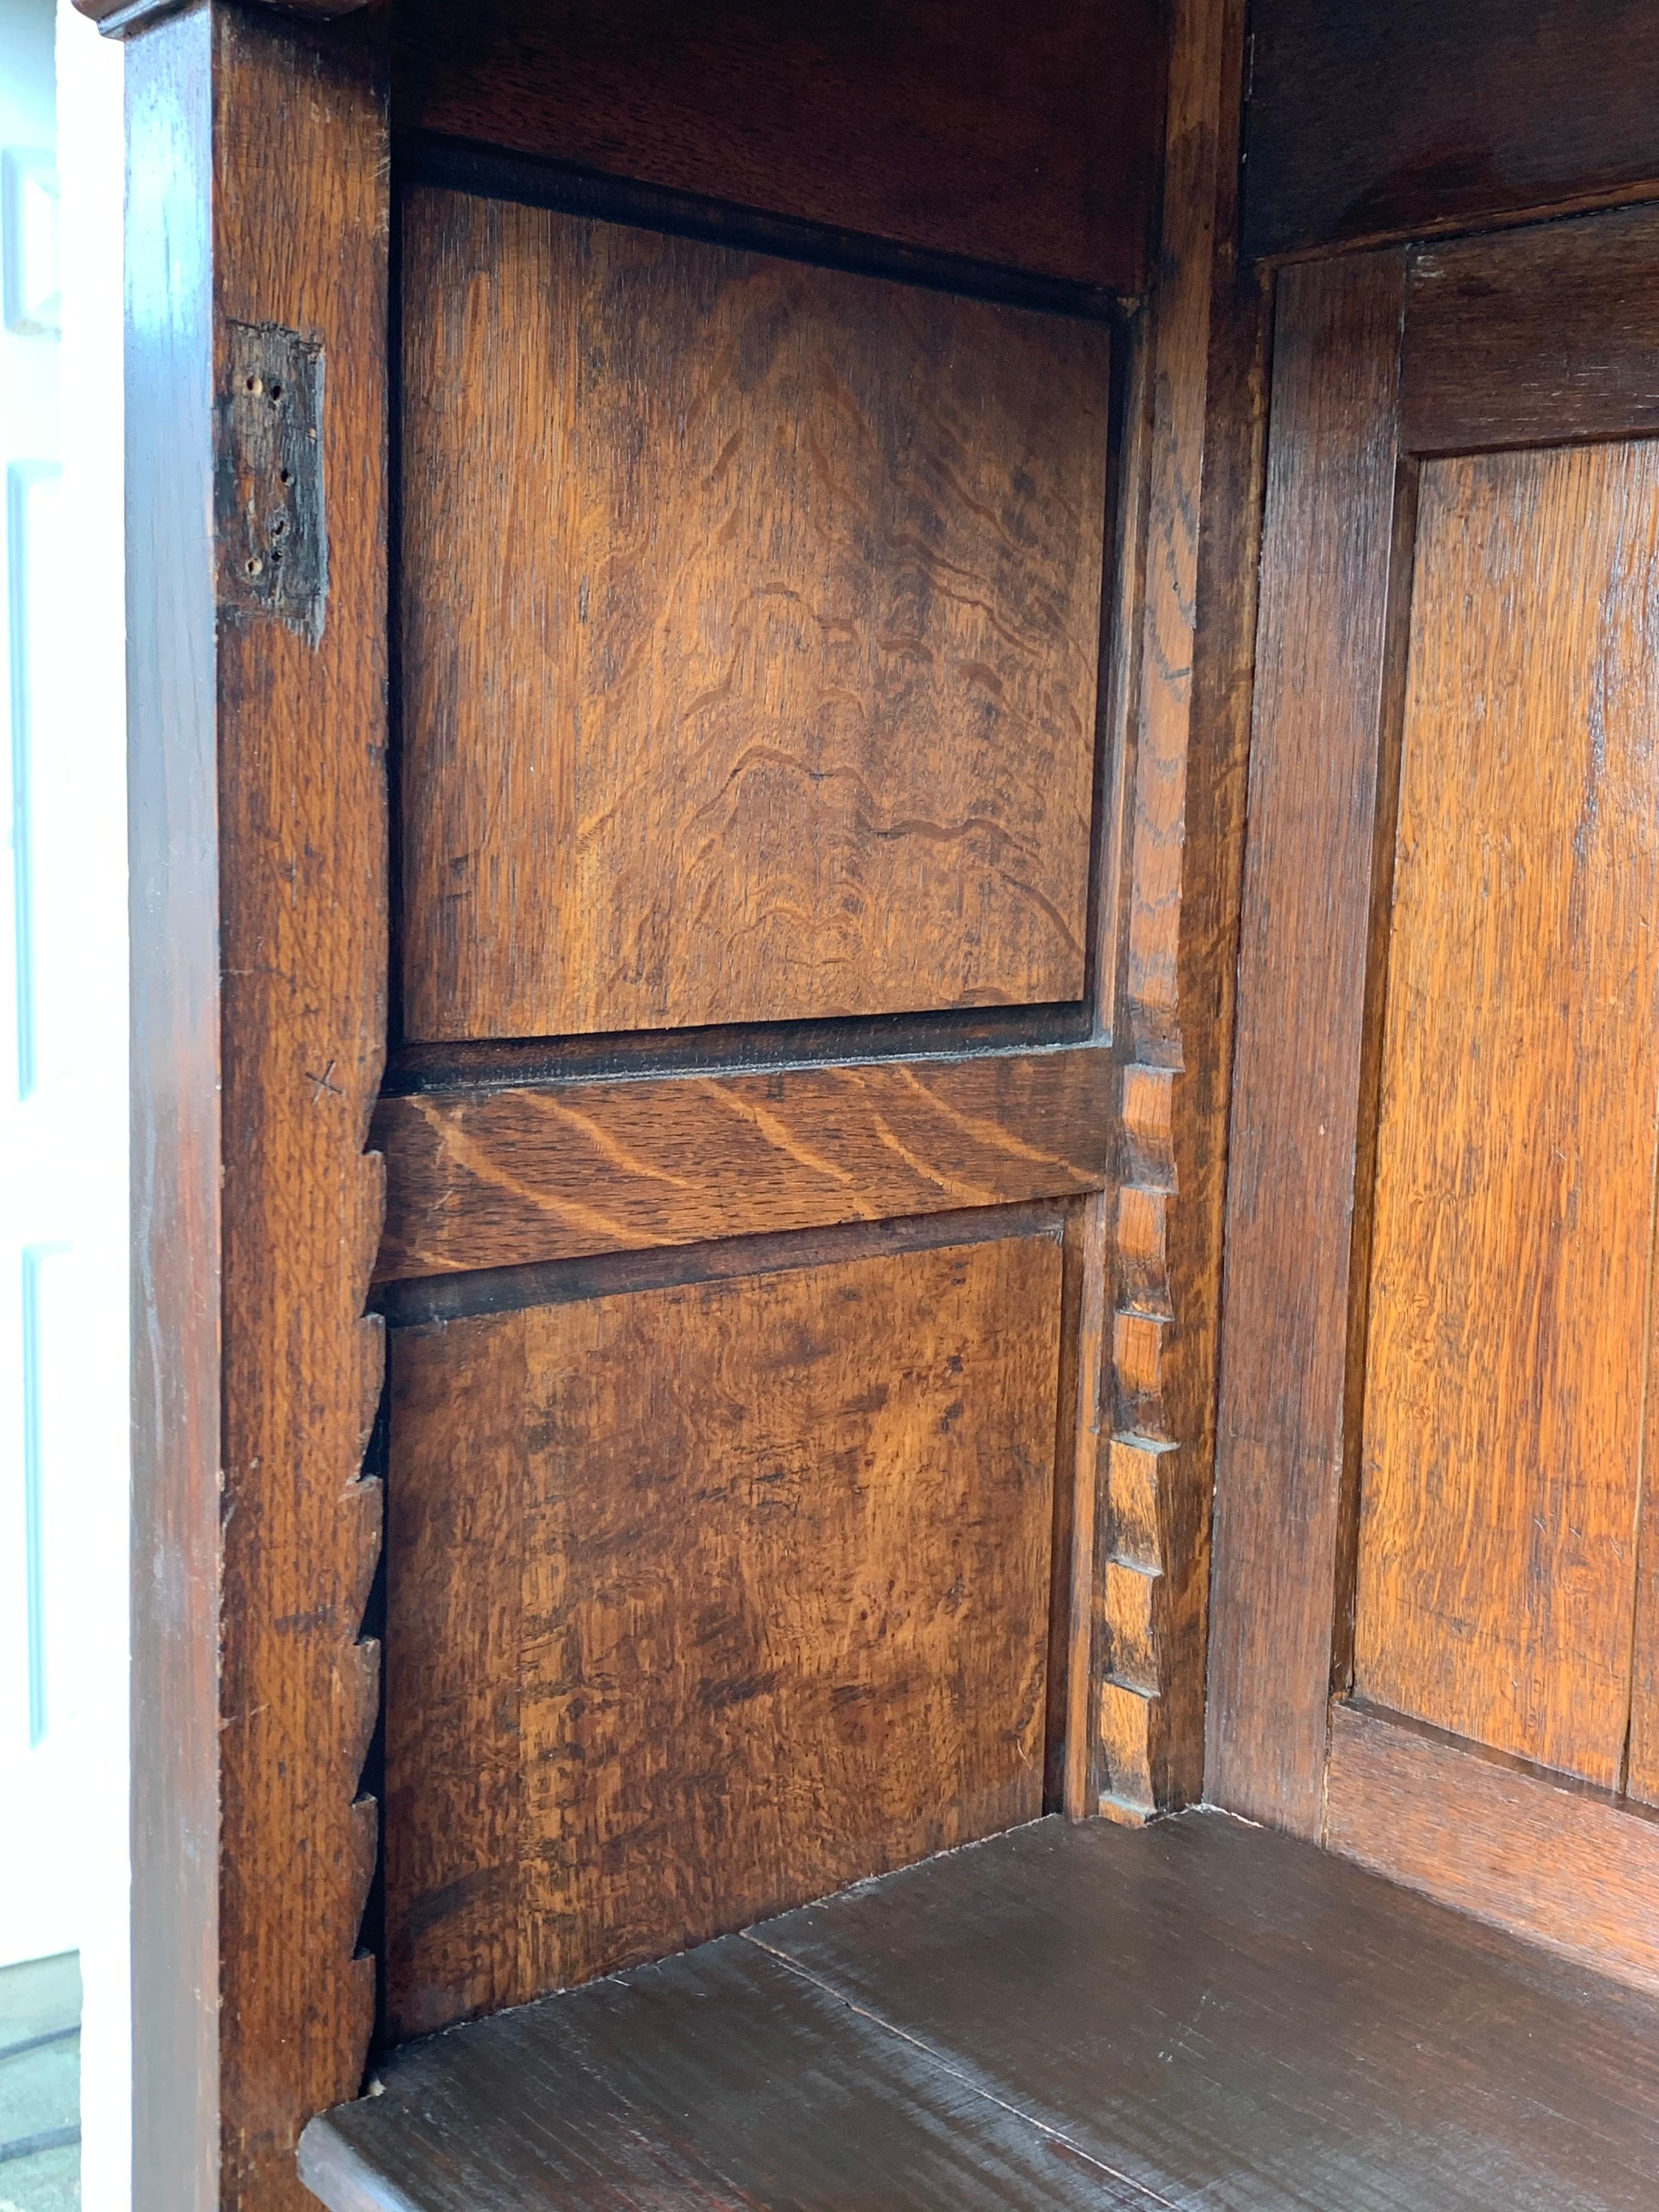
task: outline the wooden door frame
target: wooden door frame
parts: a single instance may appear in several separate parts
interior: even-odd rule
[[[379,1544],[379,1485],[358,1479],[381,1375],[378,1325],[362,1318],[382,1210],[379,1162],[363,1152],[384,1050],[386,975],[386,90],[380,32],[202,0],[189,8],[89,8],[128,34],[128,127],[127,497],[133,1065],[134,1413],[132,1674],[133,2179],[137,2212],[207,2212],[219,2202],[303,2208],[292,2144],[307,2113],[358,2090],[373,2011],[372,1963],[356,1953],[374,1854],[374,1808],[358,1787],[376,1708],[376,1650],[361,1634]],[[231,332],[292,331],[322,356],[321,460],[329,590],[316,635],[276,615],[237,611],[231,534],[213,521],[229,433]]]
[[[1659,1826],[1640,1809],[1341,1702],[1350,1691],[1371,1203],[1419,462],[1437,456],[1659,432],[1650,371],[1659,322],[1635,276],[1659,263],[1659,211],[1650,204],[1471,237],[1300,262],[1281,272],[1265,530],[1228,1201],[1208,1721],[1210,1795],[1218,1805],[1343,1850],[1389,1874],[1636,1979],[1659,1970],[1640,1927],[1659,1881]],[[1649,1486],[1638,1602],[1659,1626],[1659,1544]],[[1446,1850],[1462,1802],[1482,1839],[1479,1851]],[[1553,1854],[1579,1879],[1540,1875]]]
[[[364,1150],[386,1044],[387,143],[386,9],[226,0],[78,0],[106,31],[129,37],[128,509],[135,1275],[133,1742],[134,2201],[138,2212],[303,2211],[292,2148],[311,2114],[358,2091],[370,2032],[372,1962],[356,1955],[376,1816],[359,1784],[376,1705],[376,1652],[362,1631],[379,1547],[379,1486],[360,1474],[381,1377],[379,1328],[363,1311],[381,1224],[380,1162]],[[1253,602],[1230,580],[1252,568],[1263,422],[1264,289],[1240,274],[1235,243],[1244,0],[1176,0],[1159,288],[1139,313],[1115,605],[1115,801],[1106,817],[1102,896],[1109,921],[1100,1034],[1120,1065],[1119,1173],[1077,1221],[1076,1285],[1100,1316],[1074,1363],[1080,1471],[1067,1696],[1101,1724],[1075,1732],[1064,1783],[1067,1809],[1136,1819],[1199,1796],[1221,1169]],[[329,592],[320,635],[235,605],[214,507],[231,325],[287,331],[321,351]]]

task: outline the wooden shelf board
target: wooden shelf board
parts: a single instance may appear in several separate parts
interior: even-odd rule
[[[1645,2212],[1659,2199],[1659,2004],[1300,1843],[1212,1813],[1137,1830],[1046,1820],[868,1884],[689,1954],[434,2037],[384,2057],[371,2096],[312,2123],[301,2170],[331,2212],[515,2212],[529,2207],[960,2208],[1325,2208],[1341,2212]]]

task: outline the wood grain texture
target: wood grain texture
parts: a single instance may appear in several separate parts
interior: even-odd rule
[[[377,1111],[372,1138],[388,1164],[387,1225],[375,1273],[380,1282],[485,1267],[504,1267],[725,1237],[895,1218],[1078,1194],[1103,1185],[1111,1165],[1111,1066],[1103,1049],[1082,1049],[937,1062],[883,1062],[747,1075],[684,1075],[385,1098]]]
[[[1340,1704],[1333,1713],[1326,1839],[1328,1847],[1403,1884],[1638,1988],[1659,1995],[1659,1823],[1653,1816],[1497,1759],[1471,1753],[1462,1744]]]
[[[1158,9],[1147,0],[1084,9],[1070,0],[1034,0],[1014,34],[991,0],[893,0],[893,5],[805,11],[784,0],[708,0],[691,15],[668,1],[486,0],[461,18],[442,0],[401,0],[397,11],[396,108],[402,128],[444,133],[948,253],[1133,292],[1143,280],[1155,176],[1164,54]]]
[[[1259,0],[1251,17],[1254,40],[1245,244],[1250,256],[1304,252],[1334,243],[1409,237],[1437,228],[1475,228],[1486,219],[1651,197],[1659,190],[1659,14],[1651,0],[1468,0],[1450,9],[1429,0],[1355,0],[1336,9],[1322,0]]]
[[[1175,2207],[1277,2212],[1291,2205],[1358,2212],[1558,2212],[1560,2207],[1645,2207],[1659,2179],[1659,2007],[1291,1838],[1200,1812],[1141,1829],[1044,1822],[760,1926],[752,1939],[1024,2115]]]
[[[1202,1813],[1139,1830],[1048,1820],[873,1883],[691,1954],[417,2045],[383,2063],[383,2094],[319,2120],[304,2145],[307,2175],[333,2212],[516,2212],[527,2206],[709,2203],[757,2208],[970,2204],[1071,2206],[1079,2177],[1102,2205],[1140,2200],[1187,2212],[1282,2212],[1286,2205],[1371,2212],[1648,2212],[1659,2183],[1659,2004],[1300,1843]],[[1048,2156],[1034,2181],[1003,2130],[1028,2130]],[[912,2126],[935,2139],[951,2165],[916,2164]],[[934,2066],[963,2099],[940,2112]],[[856,2161],[867,2142],[889,2161],[874,2175]]]
[[[381,2095],[318,2120],[303,2143],[301,2170],[331,2212],[498,2212],[504,2207],[637,2205],[721,2208],[877,2206],[908,2212],[944,2205],[990,2212],[1152,2212],[1153,2199],[1049,2133],[1004,2110],[980,2087],[884,2029],[752,1943],[733,1936],[686,1955],[497,2019],[467,2033],[396,2053],[380,2064]]]
[[[1659,778],[1659,447],[1642,441],[1431,462],[1422,471],[1389,974],[1371,1267],[1354,1685],[1365,1699],[1611,1789],[1620,1782],[1630,1705],[1636,1532],[1650,1352],[1655,1179],[1659,1159],[1659,955],[1651,925],[1659,885],[1652,828]]]
[[[1084,988],[1111,343],[1102,327],[466,195],[418,189],[405,205],[403,323],[404,1027],[410,1038],[526,1036],[1079,999]]]
[[[216,373],[225,374],[227,323],[280,325],[320,345],[325,368],[322,442],[330,552],[328,595],[318,642],[270,617],[222,611],[218,630],[224,1262],[221,1907],[222,2204],[240,2212],[299,2212],[307,2201],[292,2163],[300,2128],[360,2082],[374,2009],[374,1966],[356,1952],[375,1855],[375,1807],[357,1794],[377,1705],[378,1651],[359,1638],[379,1546],[380,1485],[358,1479],[383,1371],[380,1327],[362,1312],[384,1209],[380,1163],[363,1152],[384,1058],[386,939],[385,341],[389,231],[385,85],[373,20],[307,25],[265,9],[214,8]]]
[[[221,1196],[219,913],[212,511],[211,28],[200,14],[161,26],[127,57],[126,458],[132,1256],[131,1805],[132,2187],[135,2212],[213,2212],[218,2200],[218,1720]]]
[[[1448,453],[1472,447],[1547,445],[1577,438],[1650,434],[1659,428],[1659,378],[1654,369],[1659,329],[1653,278],[1659,264],[1659,208],[1639,207],[1417,249],[1412,255],[1401,390],[1402,435],[1413,451]]]
[[[1035,1816],[1041,1808],[1061,1251],[1049,1233],[485,1316],[394,1337],[388,1554],[387,1998],[394,2036],[500,2008],[735,1927],[757,1913]]]
[[[1129,742],[1120,785],[1121,867],[1107,877],[1117,897],[1105,916],[1121,1088],[1122,1174],[1111,1258],[1111,1440],[1100,1484],[1101,1666],[1096,1797],[1109,1812],[1131,1820],[1201,1796],[1213,1402],[1231,936],[1237,892],[1245,726],[1216,723],[1214,643],[1249,590],[1251,517],[1239,546],[1237,478],[1221,475],[1219,500],[1206,491],[1206,442],[1213,435],[1230,465],[1244,392],[1233,370],[1238,128],[1243,74],[1244,10],[1232,0],[1186,0],[1173,10],[1160,274],[1142,341],[1126,502],[1145,538],[1119,567],[1127,583],[1118,605]],[[1217,613],[1200,645],[1200,558],[1207,557]],[[1218,530],[1229,546],[1225,570],[1215,568]],[[1207,689],[1194,691],[1201,651]]]
[[[1286,270],[1280,280],[1262,566],[1232,1102],[1209,1674],[1207,1795],[1226,1808],[1310,1837],[1317,1832],[1330,1676],[1345,1449],[1346,1350],[1379,745],[1395,502],[1398,333],[1404,297],[1404,255],[1388,252]]]

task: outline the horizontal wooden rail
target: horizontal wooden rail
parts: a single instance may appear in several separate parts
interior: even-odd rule
[[[1659,1882],[1659,1817],[1624,1802],[1495,1754],[1485,1755],[1436,1731],[1340,1702],[1333,1708],[1325,1841],[1328,1848],[1383,1875],[1654,1994],[1659,1994],[1659,1935],[1652,1904]]]
[[[1102,1187],[1110,1169],[1112,1067],[1107,1048],[1086,1047],[960,1060],[890,1061],[742,1074],[684,1074],[385,1097],[371,1139],[386,1157],[389,1211],[376,1279],[381,1282],[747,1235],[1062,1197]]]
[[[183,0],[74,0],[77,10],[95,21],[107,35],[124,36],[165,15],[177,12]],[[287,14],[319,18],[340,16],[353,12],[368,3],[367,0],[263,0],[263,4],[277,5]]]

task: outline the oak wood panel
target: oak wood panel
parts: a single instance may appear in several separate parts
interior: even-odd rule
[[[1252,12],[1253,49],[1244,246],[1252,257],[1307,251],[1334,243],[1414,235],[1437,227],[1474,228],[1485,219],[1650,197],[1659,191],[1659,12],[1652,0],[1465,0],[1449,9],[1431,0],[1257,0]]]
[[[420,189],[406,203],[404,274],[404,1028],[410,1038],[524,1036],[1079,999],[1084,988],[1112,339],[1103,327],[471,196]]]
[[[387,1893],[389,2015],[398,2036],[514,2002],[738,1925],[762,1911],[1036,1815],[1041,1806],[1061,1251],[1052,1232],[490,1316],[394,1337],[388,1553]]]
[[[1370,1701],[1610,1788],[1619,1784],[1627,1725],[1659,1130],[1659,864],[1651,829],[1659,787],[1659,446],[1639,441],[1435,461],[1421,475],[1377,1157],[1356,1618],[1356,1692]]]
[[[222,2203],[248,2212],[301,2212],[294,2148],[306,2119],[360,2081],[373,2017],[374,1968],[357,1942],[375,1851],[376,1808],[359,1790],[377,1705],[378,1652],[361,1634],[380,1535],[380,1485],[359,1476],[383,1373],[380,1324],[362,1315],[384,1207],[380,1163],[363,1152],[384,1059],[386,969],[386,471],[388,153],[380,27],[367,13],[331,27],[284,19],[275,9],[215,8],[214,283],[219,376],[229,358],[226,324],[277,325],[320,345],[325,367],[321,437],[328,541],[327,599],[316,637],[270,616],[221,609],[218,625],[224,1265],[222,1532],[221,1926]]]
[[[400,0],[395,16],[397,118],[401,128],[441,132],[954,255],[1134,291],[1146,271],[1146,225],[1155,198],[1164,49],[1158,9],[1148,0],[1084,8],[1072,0],[1033,0],[1015,30],[990,0],[890,0],[888,6],[803,9],[784,0],[712,0],[690,12],[667,0],[485,0],[460,16],[443,0]]]
[[[1402,434],[1413,451],[1556,444],[1574,438],[1650,434],[1659,428],[1659,309],[1652,276],[1659,261],[1659,208],[1641,207],[1420,248],[1413,254],[1401,377]]]
[[[376,1272],[380,1281],[716,1238],[1071,1195],[1103,1185],[1111,1164],[1111,1065],[1107,1051],[1085,1048],[953,1061],[877,1063],[743,1075],[688,1075],[504,1089],[451,1097],[432,1092],[382,1100],[373,1131],[388,1165],[388,1220]]]
[[[1404,297],[1404,255],[1388,252],[1285,270],[1279,285],[1262,563],[1229,1171],[1209,1680],[1207,1793],[1216,1803],[1307,1836],[1317,1833],[1333,1641],[1346,1443],[1346,1350],[1381,713],[1389,628],[1396,478],[1397,337]]]
[[[1650,1814],[1447,1740],[1340,1704],[1333,1711],[1326,1840],[1328,1847],[1401,1882],[1649,1992],[1659,1993],[1659,1822]]]
[[[212,39],[199,13],[159,27],[126,58],[130,179],[126,216],[125,491],[131,974],[131,2180],[136,2212],[213,2212],[218,2200],[218,1644],[221,1432],[219,898],[214,665],[211,260]]]

